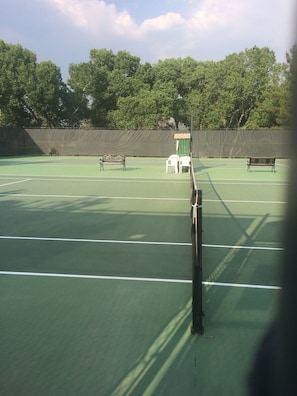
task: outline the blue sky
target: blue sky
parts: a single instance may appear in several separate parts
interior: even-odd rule
[[[111,49],[116,53],[120,50],[127,50],[133,55],[140,57],[141,63],[148,62],[155,64],[160,59],[190,56],[199,61],[212,60],[217,61],[234,52],[239,52],[256,45],[260,47],[267,46],[275,52],[277,60],[281,62],[285,60],[285,54],[293,44],[293,4],[295,0],[107,0],[0,0],[0,39],[8,43],[19,44],[35,53],[38,61],[50,60],[61,68],[63,79],[67,78],[68,65],[88,61],[90,50],[94,48],[104,48]]]

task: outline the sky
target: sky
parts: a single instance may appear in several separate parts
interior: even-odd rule
[[[111,49],[115,54],[119,51],[126,50],[132,55],[139,57],[141,63],[147,62],[154,64],[167,58],[184,58],[189,56],[198,61],[214,60],[218,61],[235,52],[237,53],[254,46],[267,47],[274,51],[278,62],[285,62],[285,54],[293,45],[294,16],[293,7],[294,0],[112,0],[108,1],[94,0],[0,0],[0,40],[10,44],[19,44],[36,54],[38,62],[49,60],[61,69],[63,80],[67,79],[69,65],[89,61],[90,49]]]

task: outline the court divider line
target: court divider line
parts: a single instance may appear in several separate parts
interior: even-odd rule
[[[0,193],[0,196],[5,196],[12,197],[10,196],[24,197],[29,198],[27,197],[40,198],[66,198],[89,199],[109,199],[132,200],[154,200],[163,201],[161,200],[168,201],[189,201],[189,199],[185,198],[160,197],[147,197],[115,196],[117,197],[113,196],[114,197],[108,196],[85,195],[62,195],[56,194],[52,195],[38,194],[24,194],[4,193]]]
[[[191,243],[183,242],[170,242],[148,241],[122,240],[111,240],[93,239],[71,238],[46,237],[19,236],[5,236],[1,235],[0,239],[23,240],[47,241],[60,242],[69,242],[92,243],[104,243],[123,244],[127,244],[150,245],[154,245],[187,246],[191,246]]]
[[[60,278],[90,279],[100,280],[123,281],[131,281],[167,283],[191,284],[192,280],[181,279],[161,278],[151,278],[116,276],[109,276],[78,274],[72,274],[32,272],[6,271],[0,271],[0,275],[21,276],[41,277]],[[213,286],[227,287],[246,288],[257,289],[276,290],[280,290],[282,287],[270,285],[242,284],[237,283],[217,282],[212,282],[204,281],[202,285]]]
[[[188,242],[176,242],[146,241],[124,240],[93,239],[71,238],[46,237],[24,236],[10,236],[0,235],[0,239],[9,240],[29,240],[42,241],[65,242],[69,242],[92,243],[103,243],[126,244],[149,245],[181,246],[191,246],[192,244]],[[253,246],[227,245],[213,244],[202,244],[203,247],[208,248],[238,249],[261,250],[281,251],[285,249],[281,247]]]
[[[5,174],[0,175],[0,179],[6,178],[7,179],[17,178],[26,177],[24,176],[30,177],[32,181],[59,181],[67,182],[67,181],[71,182],[75,181],[80,182],[95,182],[126,183],[160,183],[164,184],[164,183],[168,184],[172,183],[177,184],[189,184],[188,179],[178,179],[174,178],[170,179],[166,178],[160,178],[156,179],[149,177],[145,177],[141,178],[137,177],[125,178],[126,177],[120,178],[114,178],[110,179],[108,176],[95,178],[95,176],[80,176],[82,177],[74,176],[61,175],[59,176],[55,175],[51,175],[42,178],[38,176],[34,175],[25,175]]]
[[[250,200],[239,200],[227,199],[221,200],[215,199],[217,200],[211,199],[204,199],[203,202],[214,203],[218,202],[231,203],[240,203],[247,204],[245,203],[266,204],[287,204],[287,202],[283,201],[268,201]]]
[[[6,197],[11,197],[13,196],[29,198],[29,197],[38,198],[57,198],[92,199],[105,199],[136,200],[152,200],[163,201],[161,200],[168,201],[188,201],[188,198],[183,198],[161,197],[151,197],[119,196],[107,196],[85,195],[74,195],[52,194],[30,194],[8,193],[0,193],[0,196]],[[227,199],[222,202],[229,203],[241,203],[245,204],[247,203],[252,204],[250,203],[261,204],[285,204],[288,202],[282,201],[270,201],[248,200],[235,200]],[[220,204],[223,200],[213,199],[205,199],[204,202],[215,203],[219,202]],[[10,184],[15,184],[13,183],[7,183]],[[28,179],[26,180],[32,180]]]
[[[5,174],[0,175],[0,179],[7,178],[11,179],[13,178],[30,177],[32,181],[66,181],[73,182],[73,180],[80,182],[99,182],[120,183],[118,182],[127,183],[162,183],[187,184],[189,183],[187,179],[180,179],[174,178],[170,179],[166,178],[160,178],[156,179],[148,177],[138,178],[113,178],[111,179],[106,176],[96,178],[93,176],[85,176],[77,177],[79,176],[59,175],[61,176],[54,175],[50,175],[46,177],[42,177],[34,175],[27,175]],[[253,181],[245,181],[241,179],[212,179],[213,182],[220,185],[262,185],[263,183],[267,186],[287,186],[289,182],[280,180],[273,182],[267,179],[260,180],[252,182]],[[196,179],[198,185],[205,184],[209,185],[209,181],[205,181],[205,179]]]
[[[278,251],[282,251],[285,249],[281,247],[276,247],[258,246],[254,246],[236,245],[229,245],[211,244],[202,244],[203,247],[208,248],[215,248],[234,249],[239,249],[258,250],[265,250]]]
[[[212,179],[211,181],[215,183],[217,186],[217,184],[222,185],[238,185],[263,185],[263,182],[265,186],[269,185],[270,186],[279,186],[279,185],[283,186],[287,186],[289,182],[280,180],[273,182],[272,182],[267,179],[260,180],[256,181],[249,181],[247,180],[245,181],[241,179]],[[207,184],[208,186],[211,182],[204,179],[196,179],[196,181],[198,185],[203,184]]]

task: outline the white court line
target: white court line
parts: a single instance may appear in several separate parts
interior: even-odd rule
[[[191,243],[175,242],[169,242],[147,241],[124,240],[112,240],[92,239],[70,238],[45,237],[22,236],[0,236],[0,239],[17,240],[28,240],[43,241],[72,242],[95,243],[103,243],[124,244],[128,244],[151,245],[160,245],[181,246],[191,246]]]
[[[85,195],[74,195],[52,194],[30,194],[8,193],[0,193],[0,196],[5,196],[9,197],[14,196],[28,198],[30,197],[35,198],[52,198],[56,199],[61,198],[86,199],[110,199],[117,200],[115,199],[124,200],[145,200],[168,201],[189,201],[189,198],[183,198],[161,197],[151,197],[119,196],[107,196]],[[215,203],[219,202],[220,203],[225,202],[223,203],[256,204],[285,204],[288,202],[280,201],[266,201],[250,200],[252,201],[246,200],[230,200],[208,199],[204,199],[203,202]]]
[[[8,197],[15,196],[22,197],[45,198],[63,198],[86,199],[109,199],[132,200],[154,200],[163,201],[161,200],[168,201],[189,201],[189,199],[187,198],[183,198],[161,197],[137,197],[111,196],[81,195],[61,195],[55,194],[51,195],[39,194],[28,194],[0,193],[0,196],[10,196]]]
[[[234,283],[216,282],[212,282],[206,281],[202,283],[205,285],[212,286],[232,287],[243,288],[264,289],[273,290],[279,290],[282,288],[278,286],[256,285],[254,284],[240,284]]]
[[[174,279],[166,278],[152,278],[132,277],[110,276],[91,275],[79,274],[70,274],[48,273],[25,272],[7,271],[0,271],[0,275],[6,275],[25,276],[48,277],[68,278],[87,279],[109,280],[132,281],[140,281],[170,283],[190,283],[193,281],[189,280]]]
[[[42,178],[40,177],[35,177],[35,175],[25,175],[30,177],[35,181],[46,181],[44,182],[52,181],[56,181],[71,182],[75,181],[80,182],[94,182],[125,183],[160,183],[164,184],[164,183],[168,184],[172,183],[177,184],[189,184],[189,179],[181,179],[173,178],[175,179],[161,178],[155,179],[147,177],[140,178],[138,177],[124,178],[126,177],[120,178],[115,178],[111,179],[106,176],[96,178],[93,176],[86,176],[82,177],[62,175],[58,176],[54,175],[50,175],[47,177]],[[12,178],[18,178],[22,177],[11,174],[2,174],[0,177],[1,180],[4,177],[11,179]]]
[[[20,183],[26,182],[29,181],[33,180],[31,179],[22,179],[24,180],[20,180],[8,183],[2,184],[1,183],[0,187],[2,187],[15,184]]]
[[[229,199],[217,200],[207,199],[203,199],[203,202],[207,202],[214,203],[212,202],[229,203],[239,203],[248,204],[252,203],[259,204],[287,204],[287,202],[283,201],[267,201],[249,200],[235,200]]]
[[[192,280],[179,279],[161,278],[124,277],[118,276],[106,276],[96,275],[74,274],[48,273],[27,272],[7,271],[0,271],[0,275],[22,276],[41,277],[65,278],[88,279],[126,281],[152,282],[167,283],[174,283],[191,284]],[[203,285],[225,287],[248,288],[256,289],[277,290],[282,288],[278,286],[273,286],[250,284],[245,284],[214,282],[203,282],[202,281]]]
[[[268,186],[287,186],[288,182],[279,181],[277,182],[269,182],[265,180],[261,180],[256,182],[251,182],[239,180],[238,181],[234,180],[230,180],[230,182],[227,178],[225,181],[210,180],[208,181],[196,179],[196,182],[198,186],[202,184],[206,184],[209,185],[213,183],[215,185],[243,185]]]
[[[273,247],[257,246],[253,246],[235,245],[228,245],[210,244],[202,244],[203,247],[210,248],[215,248],[234,249],[239,249],[258,250],[265,250],[278,251],[282,251],[285,249],[281,247]]]
[[[187,242],[170,242],[148,241],[122,240],[83,239],[81,238],[69,238],[47,237],[21,236],[8,236],[0,235],[0,239],[7,240],[33,240],[37,241],[72,242],[95,243],[102,243],[125,244],[152,245],[182,246],[192,246],[192,244]],[[206,244],[202,244],[203,247],[208,248],[239,249],[258,250],[262,250],[281,251],[285,249],[278,247],[252,246],[230,245]]]

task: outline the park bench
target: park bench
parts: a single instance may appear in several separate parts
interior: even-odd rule
[[[253,166],[270,166],[272,167],[272,171],[275,171],[275,164],[276,158],[274,157],[249,157],[247,163],[247,169],[250,170],[250,167]]]
[[[49,152],[50,157],[51,156],[55,155],[58,156],[59,154],[58,150],[55,148],[51,148]]]
[[[103,155],[103,157],[99,159],[100,171],[103,170],[104,170],[104,164],[117,165],[122,165],[124,171],[126,168],[126,163],[125,156],[120,155],[106,154],[107,155]]]

